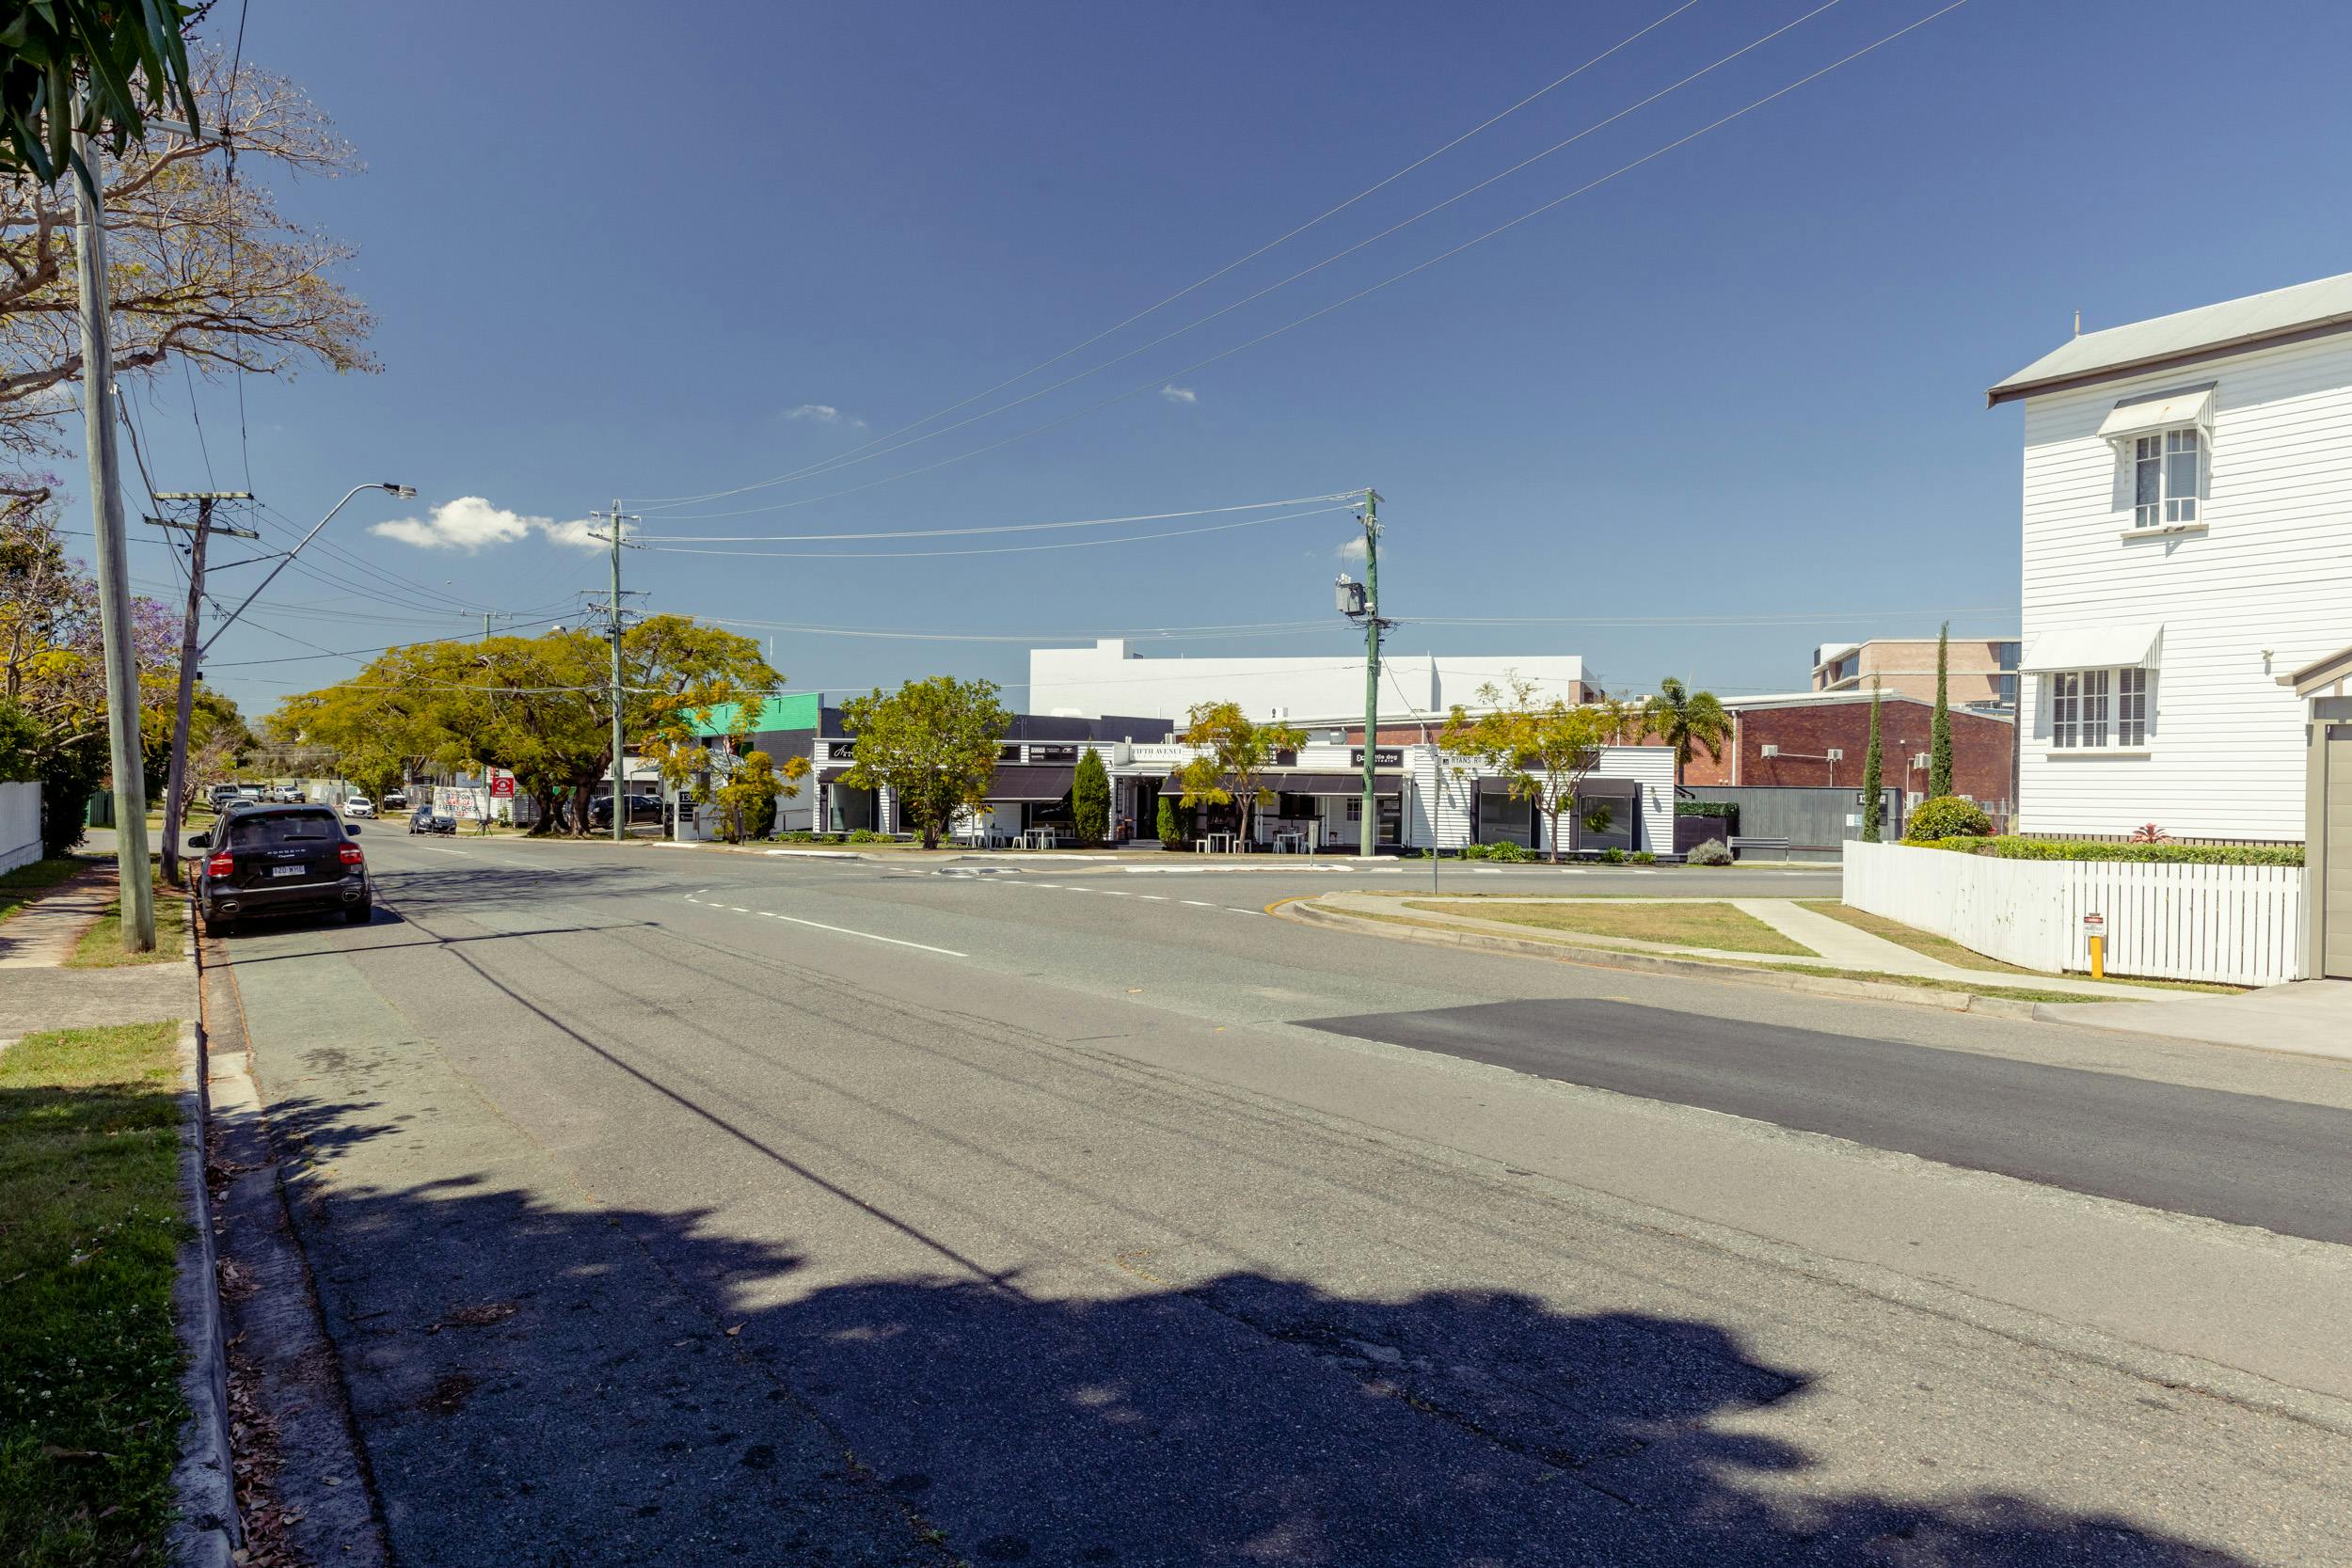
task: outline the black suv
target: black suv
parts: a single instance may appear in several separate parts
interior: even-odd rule
[[[208,852],[193,863],[195,900],[207,934],[224,935],[235,922],[251,915],[340,909],[350,923],[365,923],[372,918],[372,888],[361,849],[355,842],[359,827],[342,822],[331,809],[315,805],[279,806],[254,804],[233,810],[210,832],[190,837],[188,847]]]

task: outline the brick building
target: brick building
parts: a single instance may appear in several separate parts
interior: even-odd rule
[[[1859,642],[1832,642],[1815,648],[1811,688],[1817,691],[1867,691],[1874,684],[1890,695],[1898,693],[1931,702],[1935,691],[1937,641],[1928,639],[1875,639]],[[2016,638],[1975,639],[1953,638],[1947,646],[1947,699],[1953,709],[1991,707],[2015,711],[2020,644]]]
[[[1697,752],[1683,773],[1686,785],[1784,785],[1860,787],[1867,745],[1870,693],[1863,691],[1795,693],[1724,700],[1735,722],[1735,737],[1717,760]],[[1964,710],[1955,705],[1950,714],[1955,792],[2005,811],[2010,797],[2016,730],[2008,716]],[[1883,784],[1916,800],[1925,796],[1932,716],[1932,701],[1884,692],[1882,709]]]

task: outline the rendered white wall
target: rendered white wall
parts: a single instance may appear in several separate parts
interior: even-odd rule
[[[1361,653],[1283,657],[1138,657],[1124,640],[1104,640],[1088,648],[1037,648],[1030,651],[1028,709],[1040,714],[1133,715],[1180,723],[1194,705],[1235,701],[1254,719],[1359,722],[1366,704]],[[1546,693],[1571,697],[1593,677],[1576,656],[1477,657],[1384,655],[1378,711],[1384,724],[1441,717],[1451,704],[1474,705],[1476,689],[1491,681],[1501,686],[1514,670]]]
[[[2301,978],[2305,872],[2299,867],[2009,860],[1943,850],[1848,841],[1844,847],[1843,903],[1948,938],[1985,956],[2042,972],[2088,971],[2089,956],[2082,917],[2094,911],[2105,917],[2107,972],[2119,975],[2264,986]]]

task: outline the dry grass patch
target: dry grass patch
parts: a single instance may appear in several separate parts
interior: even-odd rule
[[[1724,951],[1799,957],[1818,957],[1813,951],[1727,903],[1699,899],[1650,902],[1618,901],[1597,903],[1481,901],[1476,917],[1549,930]],[[1463,912],[1447,905],[1424,900],[1406,903],[1407,908],[1439,914]]]
[[[1934,959],[1969,970],[2047,978],[2085,978],[2089,976],[2057,976],[2006,963],[1968,948],[1949,939],[1833,900],[1800,900],[1804,907]],[[2216,983],[2111,976],[2103,983],[2146,990],[2167,990],[2210,994],[2237,994],[2246,988]],[[2068,995],[2065,1000],[2100,1001],[2100,997]],[[2036,999],[2049,999],[2058,993],[2037,993]]]

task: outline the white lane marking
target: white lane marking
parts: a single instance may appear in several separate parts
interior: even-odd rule
[[[961,958],[970,958],[966,953],[840,927],[770,911],[756,911],[731,906],[706,905],[706,907],[750,914],[755,913],[767,917],[843,935]],[[686,900],[702,904],[700,899],[690,894]]]
[[[1146,901],[1169,901],[1165,895],[1140,895],[1141,898]]]
[[[462,858],[473,858],[469,852],[427,845],[428,846],[409,846],[408,847]]]
[[[1124,890],[1104,888],[1097,890],[1087,890],[1098,892],[1105,895],[1120,896],[1129,896],[1128,893]]]
[[[1178,901],[1189,907],[1215,908],[1219,907],[1206,901],[1187,899]]]

